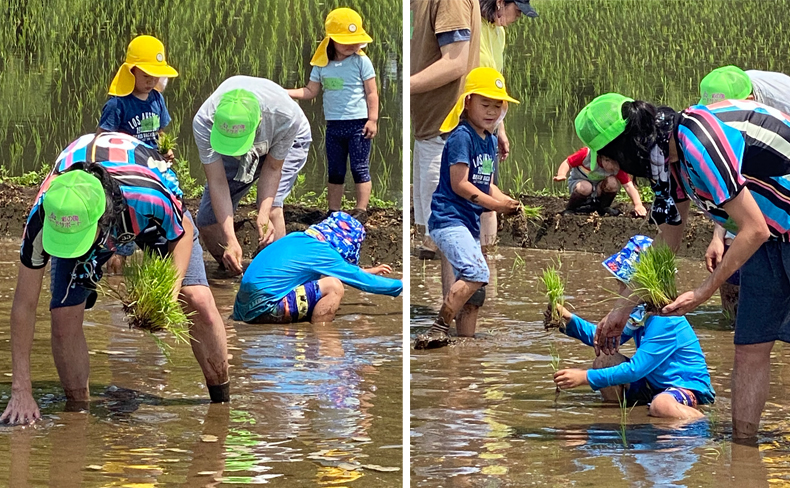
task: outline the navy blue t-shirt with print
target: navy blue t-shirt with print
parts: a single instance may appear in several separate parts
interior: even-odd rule
[[[428,223],[429,230],[461,225],[468,228],[473,237],[478,238],[480,233],[480,216],[485,209],[453,192],[450,176],[450,165],[463,164],[469,166],[468,180],[483,193],[489,194],[492,181],[494,163],[497,157],[497,140],[495,136],[487,132],[484,140],[466,121],[462,121],[451,133],[446,142],[442,153],[439,184],[432,197],[431,214]]]
[[[129,134],[141,141],[154,147],[158,147],[158,136],[159,130],[164,128],[170,123],[171,119],[162,94],[153,89],[149,94],[147,101],[141,100],[132,94],[123,97],[111,96],[103,108],[99,125],[102,130]]]

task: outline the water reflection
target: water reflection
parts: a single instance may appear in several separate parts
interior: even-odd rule
[[[400,299],[365,295],[349,289],[334,324],[328,327],[247,325],[227,322],[233,379],[231,405],[208,404],[201,375],[189,347],[177,346],[171,353],[172,363],[165,361],[152,339],[125,327],[119,305],[103,298],[86,316],[85,330],[91,356],[91,403],[83,411],[69,412],[52,362],[48,334],[49,314],[45,305],[40,308],[32,358],[33,392],[41,407],[43,420],[31,428],[0,428],[0,486],[222,486],[269,483],[278,486],[402,486],[401,472],[380,472],[363,467],[373,465],[401,469],[402,369]],[[228,316],[238,284],[233,280],[214,280],[211,284],[222,315]],[[0,327],[0,373],[10,372],[10,346],[7,328]],[[0,261],[13,262],[19,243],[0,241]],[[12,286],[15,267],[0,267],[0,286],[6,283],[5,295]],[[0,379],[0,406],[4,406],[11,390],[10,376]],[[10,301],[0,301],[0,317],[9,317]]]
[[[445,349],[411,353],[411,446],[413,486],[427,487],[530,486],[765,486],[790,482],[790,442],[788,418],[790,348],[778,344],[772,357],[772,387],[761,427],[759,448],[730,443],[730,374],[733,360],[732,329],[722,323],[715,296],[708,305],[688,316],[703,348],[717,397],[715,405],[702,409],[708,418],[688,425],[647,417],[647,407],[636,407],[628,415],[623,443],[619,406],[603,404],[599,395],[586,387],[555,394],[549,351],[551,342],[556,343],[561,367],[589,367],[593,357],[590,348],[558,333],[544,332],[541,314],[546,305],[538,281],[539,271],[560,256],[569,300],[579,315],[596,322],[609,310],[612,285],[601,263],[602,255],[499,248],[502,258],[488,262],[496,274],[496,294],[486,301],[478,327],[478,337]],[[439,270],[436,263],[412,263],[411,335],[430,326],[440,303]],[[703,280],[707,274],[702,263],[680,260],[679,289],[684,290]],[[632,346],[623,351],[631,356]]]

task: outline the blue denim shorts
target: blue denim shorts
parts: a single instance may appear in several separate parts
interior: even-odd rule
[[[96,257],[95,261],[88,263],[82,262],[78,258],[70,259],[52,258],[51,273],[51,288],[52,298],[50,304],[50,310],[63,307],[68,307],[86,303],[85,309],[91,309],[97,298],[96,286],[102,277],[102,267],[112,256],[113,252],[103,252]],[[189,211],[185,211],[184,216],[193,222],[192,251],[189,263],[181,287],[199,285],[208,286],[203,257],[203,250],[198,237],[198,230]],[[167,253],[167,242],[163,240],[150,247],[163,254]]]
[[[741,268],[740,283],[740,292],[734,339],[736,345],[758,344],[778,340],[790,343],[790,242],[768,241],[759,248]]]
[[[470,282],[479,282],[487,284],[489,280],[489,269],[481,249],[479,239],[473,237],[467,227],[461,225],[430,230],[429,234],[441,252],[453,267],[456,278]]]

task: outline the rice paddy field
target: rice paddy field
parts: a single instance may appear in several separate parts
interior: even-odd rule
[[[309,78],[311,56],[324,34],[324,19],[327,13],[340,5],[354,8],[363,16],[365,28],[375,41],[365,50],[376,68],[380,99],[379,134],[374,140],[371,156],[371,171],[374,197],[401,202],[402,78],[402,43],[401,2],[397,0],[318,1],[252,0],[243,2],[155,0],[52,0],[12,0],[0,3],[0,146],[0,159],[3,169],[14,176],[51,164],[62,148],[82,134],[95,131],[111,80],[124,59],[128,42],[137,35],[150,34],[164,42],[168,61],[181,75],[170,82],[164,94],[173,122],[167,130],[178,136],[180,156],[190,162],[192,175],[202,183],[204,176],[192,138],[191,119],[202,103],[224,79],[238,73],[271,79],[287,88],[303,86]],[[310,102],[299,102],[312,124],[314,144],[304,172],[307,179],[295,192],[320,194],[326,185],[326,166],[323,145],[324,121],[320,97]]]
[[[506,28],[507,38],[504,73],[510,93],[522,103],[511,107],[505,121],[511,145],[511,156],[501,167],[500,184],[505,190],[520,193],[547,189],[551,192],[566,191],[566,183],[552,183],[551,177],[563,159],[582,146],[573,129],[573,120],[580,109],[597,95],[614,91],[635,98],[668,105],[678,110],[699,102],[698,85],[703,75],[720,66],[734,64],[746,70],[753,69],[790,73],[785,26],[790,22],[790,1],[745,0],[736,2],[725,0],[534,0],[532,4],[541,16],[536,19],[523,18]]]

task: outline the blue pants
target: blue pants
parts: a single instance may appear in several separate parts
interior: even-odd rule
[[[370,181],[369,158],[371,147],[371,140],[364,137],[362,131],[368,119],[357,119],[355,120],[335,120],[327,121],[326,137],[325,144],[327,156],[328,174],[328,183],[340,185],[344,184],[346,172],[346,161],[350,160],[350,166],[354,182],[358,184]]]

